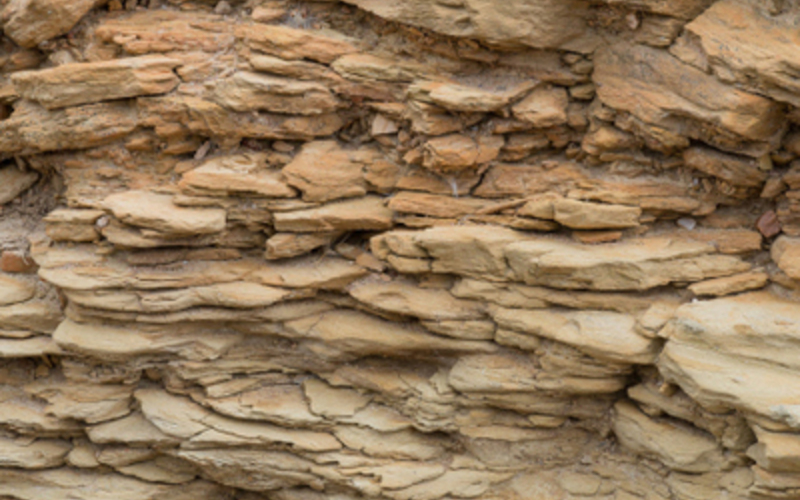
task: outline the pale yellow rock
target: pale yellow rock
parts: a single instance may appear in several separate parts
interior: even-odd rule
[[[35,184],[39,177],[37,173],[33,171],[24,172],[13,166],[8,166],[0,170],[0,205],[3,205],[13,200],[28,189]]]
[[[489,311],[498,325],[504,328],[519,331],[565,343],[599,359],[632,364],[651,364],[657,355],[658,345],[654,340],[643,337],[635,332],[635,320],[631,316],[612,312],[584,310],[579,311],[537,310],[525,310],[496,308]]]
[[[3,3],[4,8],[1,13],[4,33],[21,47],[36,47],[39,43],[64,34],[71,30],[75,24],[97,4],[95,0],[23,0],[19,1]]]
[[[493,86],[484,84],[474,85],[462,84],[453,82],[423,81],[410,86],[408,92],[414,99],[435,104],[449,110],[461,112],[494,112],[504,107],[534,87],[534,82],[509,83],[505,82]]]
[[[152,460],[119,467],[114,467],[117,471],[127,475],[153,483],[178,484],[183,484],[188,483],[196,478],[199,471],[186,461],[174,457],[166,456],[160,456]]]
[[[483,306],[476,302],[457,299],[445,290],[427,289],[421,288],[413,282],[404,280],[396,280],[389,282],[378,279],[368,279],[352,284],[348,290],[351,296],[364,303],[380,310],[412,316],[428,320],[456,320],[479,319],[484,317]]]
[[[276,230],[290,232],[320,232],[343,231],[374,231],[392,228],[393,212],[386,207],[382,198],[373,196],[367,196],[359,199],[335,202],[324,205],[318,208],[278,213],[274,214]]]
[[[744,366],[742,359],[718,353],[711,349],[686,343],[668,341],[657,362],[659,370],[667,380],[679,385],[686,393],[705,407],[721,411],[733,407],[754,415],[759,415],[793,429],[800,429],[800,396],[784,389],[800,383],[796,369],[788,369],[770,362],[747,360]]]
[[[35,152],[84,149],[106,144],[119,139],[133,131],[139,123],[137,109],[124,102],[108,102],[56,110],[48,110],[34,102],[22,101],[16,105],[11,117],[0,122],[0,154],[31,154]]]
[[[345,55],[337,59],[331,64],[331,68],[342,76],[348,79],[358,81],[408,82],[414,79],[415,75],[422,71],[417,65],[405,63],[394,58],[386,58],[368,54],[359,53]]]
[[[205,481],[197,481],[177,486],[149,482],[131,478],[121,474],[83,471],[66,468],[60,468],[46,471],[34,472],[16,471],[12,469],[4,469],[0,474],[0,494],[14,496],[22,500],[38,500],[46,498],[50,500],[156,500],[168,497],[174,500],[218,500],[226,491],[218,485]]]
[[[67,351],[109,360],[123,360],[138,356],[155,355],[167,353],[191,359],[206,359],[219,355],[240,340],[241,336],[237,334],[212,331],[204,331],[185,332],[164,330],[152,332],[140,331],[130,328],[93,324],[83,324],[67,319],[62,322],[53,334],[53,339],[57,345]]]
[[[131,445],[168,445],[176,443],[176,439],[163,433],[140,413],[136,412],[120,419],[91,426],[86,429],[87,435],[92,442],[100,444],[119,443],[125,443]]]
[[[739,147],[714,137],[706,127],[753,141],[768,141],[778,130],[783,111],[777,103],[756,95],[747,93],[726,85],[699,69],[682,63],[667,52],[637,45],[618,44],[600,49],[595,58],[595,71],[593,76],[599,97],[603,103],[613,108],[629,112],[644,122],[661,127],[676,133],[732,149]],[[657,73],[641,73],[643,68],[658,68]]]
[[[705,54],[710,67],[723,81],[731,81],[777,100],[790,103],[796,106],[800,103],[798,96],[800,86],[793,73],[800,69],[800,57],[790,49],[798,39],[790,27],[796,13],[786,9],[779,15],[771,15],[766,4],[742,2],[727,0],[716,3],[686,26],[687,33],[691,35]],[[733,47],[741,48],[734,51]]]
[[[156,55],[117,59],[109,61],[67,64],[47,69],[14,73],[12,80],[17,90],[24,98],[38,102],[48,109],[54,109],[109,100],[121,99],[154,94],[162,94],[172,91],[180,81],[173,70],[180,64],[180,60]]]
[[[400,461],[385,466],[371,467],[364,469],[364,472],[380,477],[380,487],[391,490],[405,488],[418,483],[436,478],[445,473],[446,469],[443,465],[434,463],[416,462],[406,462]]]
[[[786,236],[782,236],[773,243],[771,250],[771,256],[773,261],[777,264],[780,269],[793,279],[800,280],[800,239]]]
[[[322,422],[322,418],[314,414],[310,410],[301,387],[297,385],[280,384],[267,386],[243,392],[234,396],[219,398],[205,398],[203,402],[218,412],[222,414],[241,419],[265,421],[293,427],[311,426]]]
[[[625,379],[620,377],[597,379],[549,375],[539,368],[530,356],[511,353],[462,356],[448,374],[448,383],[458,391],[466,393],[495,394],[509,393],[517,396],[521,393],[528,392],[555,391],[562,394],[599,394],[616,392],[625,386]]]
[[[269,260],[276,260],[294,257],[306,254],[318,248],[331,246],[342,233],[310,233],[306,234],[294,233],[279,233],[272,236],[267,240],[266,245],[265,258]]]
[[[763,469],[776,472],[800,472],[800,437],[796,434],[771,432],[755,425],[753,429],[759,442],[747,450],[747,454]]]
[[[685,19],[692,19],[705,10],[715,0],[602,0],[609,5],[616,5],[643,10],[648,12]]]
[[[239,193],[245,193],[272,198],[291,198],[297,194],[286,182],[280,172],[268,168],[264,154],[249,154],[216,157],[207,161],[197,168],[183,174],[179,186],[221,195]]]
[[[302,149],[282,171],[289,184],[303,192],[303,200],[311,202],[325,202],[337,199],[363,196],[368,192],[365,177],[366,166],[377,159],[377,152],[370,149],[346,150],[334,141],[314,141],[304,145]]]
[[[554,220],[567,227],[578,229],[613,229],[635,227],[639,225],[639,218],[642,212],[640,208],[635,207],[584,202],[568,199],[560,199],[553,202],[554,214]]]
[[[35,286],[32,281],[22,279],[5,274],[0,274],[0,306],[4,306],[21,302],[31,299],[35,293]]]
[[[65,457],[73,447],[67,442],[56,440],[35,440],[29,443],[18,441],[3,436],[0,440],[0,466],[5,467],[28,469],[41,469],[58,467],[64,464]]]
[[[538,128],[547,128],[565,124],[567,123],[567,107],[569,100],[567,92],[564,88],[558,87],[537,87],[526,97],[512,107],[512,111],[517,118]]]
[[[612,420],[612,427],[621,444],[637,453],[658,459],[674,470],[699,473],[724,469],[727,465],[727,460],[723,455],[722,450],[711,436],[689,426],[679,424],[675,421],[650,419],[629,402],[621,401],[615,405]]]
[[[427,436],[415,430],[405,430],[392,433],[383,433],[352,426],[339,426],[334,429],[334,435],[348,448],[373,456],[393,459],[398,461],[405,460],[416,460],[420,461],[435,460],[444,454],[447,441],[437,436]]]
[[[0,338],[0,358],[22,358],[62,354],[63,352],[52,338],[47,336],[38,336],[34,337],[21,339],[14,339]]]
[[[421,0],[404,0],[388,4],[379,0],[348,0],[348,2],[375,14],[379,17],[428,29],[450,36],[485,40],[493,45],[516,47],[523,46],[542,48],[569,48],[581,52],[590,51],[597,42],[593,33],[586,28],[586,4],[578,0],[560,1],[525,1],[499,7],[495,2],[484,0],[470,0],[465,2],[433,3]]]
[[[451,195],[441,195],[410,191],[399,191],[389,200],[387,207],[397,212],[416,214],[431,217],[446,218],[459,218],[475,214],[491,205],[490,201],[466,197],[455,197]]]
[[[130,411],[131,397],[134,387],[114,384],[66,383],[43,379],[27,386],[25,391],[47,402],[46,410],[49,414],[63,419],[68,418],[76,419],[91,424],[112,420],[127,415]]]
[[[691,285],[687,288],[698,296],[721,296],[763,288],[769,282],[769,277],[766,273],[760,272],[751,272],[723,278],[719,278],[701,282]]]
[[[713,149],[698,146],[683,151],[683,158],[686,166],[721,179],[735,186],[760,187],[767,178],[767,173],[759,169],[759,160],[722,153]]]
[[[316,341],[318,349],[323,354],[330,350],[346,352],[362,355],[373,355],[396,356],[403,353],[424,352],[435,350],[462,352],[491,352],[496,349],[489,343],[474,341],[461,341],[434,336],[419,330],[407,327],[352,310],[338,310],[294,321],[286,322],[285,327],[292,338]]]
[[[434,500],[448,496],[472,498],[479,497],[492,489],[493,485],[511,478],[513,473],[496,472],[465,469],[451,470],[438,478],[403,489],[384,493],[393,500]]]
[[[245,112],[261,110],[277,113],[307,115],[318,115],[332,112],[340,107],[340,102],[325,85],[318,83],[248,72],[237,72],[233,76],[216,82],[211,94],[213,100],[221,105],[238,112]]]
[[[303,450],[320,452],[341,449],[341,444],[330,434],[299,429],[288,429],[264,423],[245,422],[218,415],[185,398],[172,395],[160,389],[143,389],[136,391],[135,395],[145,417],[163,433],[186,440],[200,447],[281,443]]]
[[[253,270],[252,278],[268,286],[277,286],[295,289],[340,289],[367,274],[368,270],[363,267],[345,259],[337,258],[325,258],[321,260],[314,256],[269,263],[258,269]]]
[[[4,306],[0,307],[0,325],[5,329],[16,329],[48,334],[54,331],[63,317],[63,313],[54,301],[29,300],[29,301]]]
[[[288,26],[256,24],[244,24],[236,26],[235,31],[237,37],[253,49],[288,60],[309,59],[327,64],[344,55],[357,52],[355,41],[337,32],[329,30],[310,30],[293,28]]]
[[[215,209],[196,209],[179,207],[173,203],[172,196],[139,190],[133,190],[112,195],[106,198],[103,203],[104,207],[111,212],[124,223],[169,234],[204,234],[221,232],[225,227],[226,215],[225,210]]]
[[[459,171],[476,167],[489,162],[497,158],[504,143],[504,139],[500,136],[480,136],[475,138],[459,134],[454,134],[432,139],[424,144],[423,163],[427,168],[437,171],[448,172]]]
[[[324,417],[350,417],[354,415],[369,404],[371,398],[354,390],[343,388],[335,388],[320,380],[314,379],[308,379],[303,382],[304,394],[308,400],[311,411]]]

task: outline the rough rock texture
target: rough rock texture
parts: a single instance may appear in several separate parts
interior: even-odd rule
[[[800,90],[796,2],[775,0],[325,0],[0,0],[0,498],[20,500],[359,500],[712,500],[800,499]]]

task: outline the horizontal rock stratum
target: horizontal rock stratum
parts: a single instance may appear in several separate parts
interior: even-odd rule
[[[800,498],[800,111],[799,6],[789,0],[325,0],[0,0],[0,498],[19,500],[782,500]]]

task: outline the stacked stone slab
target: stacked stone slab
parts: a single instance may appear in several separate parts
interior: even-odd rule
[[[248,1],[130,0],[126,1],[0,0],[0,497],[24,500],[228,499],[263,500],[789,499],[800,496],[800,122],[796,22],[800,9],[791,2],[744,0],[546,0]]]

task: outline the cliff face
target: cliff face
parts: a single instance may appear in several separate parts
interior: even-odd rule
[[[777,499],[800,498],[800,19],[800,6],[776,0],[362,0],[330,1],[0,0],[0,249],[0,497],[23,500],[262,499],[282,500]]]

